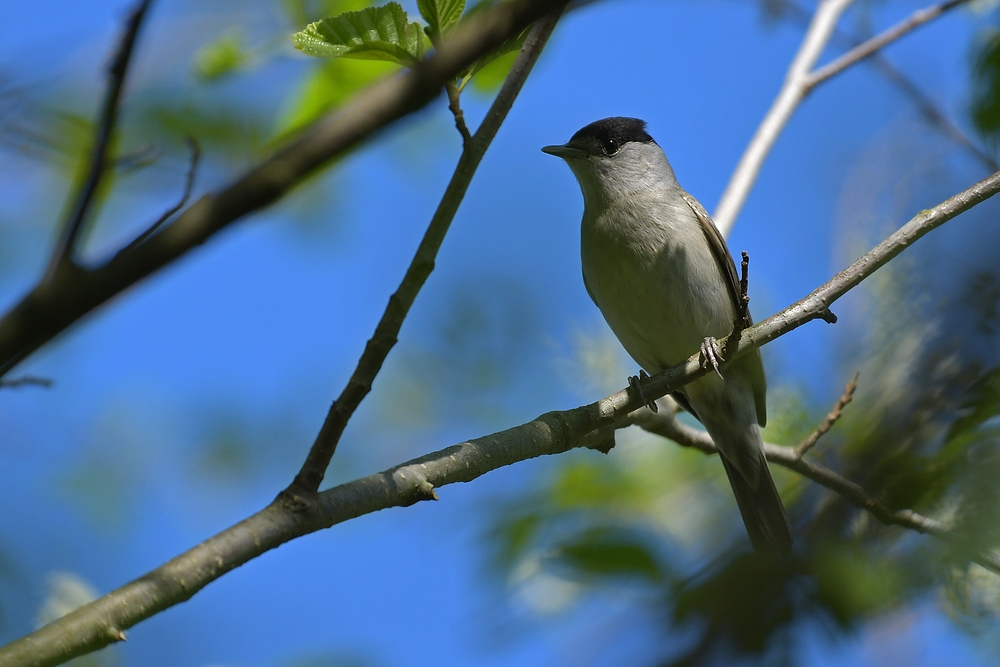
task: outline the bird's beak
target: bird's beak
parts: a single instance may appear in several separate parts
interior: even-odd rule
[[[546,153],[552,155],[565,159],[576,158],[583,158],[588,156],[587,152],[578,148],[567,145],[552,145],[541,148],[541,150]]]

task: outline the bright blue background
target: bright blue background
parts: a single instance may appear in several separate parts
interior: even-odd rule
[[[390,129],[344,163],[273,208],[239,224],[94,314],[15,371],[54,378],[54,388],[0,393],[0,596],[4,642],[31,631],[51,571],[71,571],[105,593],[262,507],[290,480],[407,265],[458,156],[459,140],[442,100]],[[764,22],[756,2],[623,1],[598,3],[565,18],[485,159],[389,362],[342,442],[328,484],[367,474],[427,451],[598,397],[574,387],[563,372],[577,333],[603,327],[579,277],[577,225],[583,202],[569,170],[537,149],[564,140],[585,123],[609,115],[641,116],[671,159],[681,183],[711,209],[776,91],[803,32],[793,24]],[[482,543],[491,499],[514,494],[551,462],[531,461],[440,492],[442,502],[378,513],[287,544],[215,582],[193,599],[130,630],[128,643],[115,648],[123,665],[279,665],[308,656],[361,656],[375,665],[597,665],[647,662],[662,645],[655,622],[618,598],[545,622],[510,607],[485,563]],[[907,101],[862,65],[820,88],[801,108],[779,141],[730,239],[731,248],[750,252],[754,306],[758,319],[806,294],[853,258],[843,247],[844,187],[881,141],[935,141]],[[150,98],[223,105],[269,126],[311,63],[296,54],[280,55],[231,80],[204,88],[190,77],[191,54],[235,24],[255,43],[286,29],[272,4],[161,0],[146,25],[127,90],[124,117]],[[0,7],[0,70],[6,90],[24,89],[26,99],[91,116],[100,94],[101,72],[128,3],[38,1]],[[12,303],[39,274],[66,191],[67,163],[46,161],[17,150],[17,105],[2,107],[5,132],[0,172],[0,304]],[[989,660],[928,599],[911,609],[871,623],[851,638],[832,640],[822,627],[802,629],[801,664],[985,664]],[[886,51],[963,125],[970,41],[980,19],[956,11]],[[97,257],[157,216],[176,196],[185,171],[183,152],[173,151],[148,170],[122,178],[88,241]],[[767,352],[771,384],[799,386],[810,403],[828,404],[843,386],[833,329],[817,322],[774,343]],[[420,373],[441,364],[485,359],[502,354],[498,380],[462,402]],[[966,154],[942,148],[955,186],[914,203],[894,224],[986,174]],[[260,147],[224,159],[208,147],[197,190],[216,188],[252,162]],[[985,260],[987,248],[964,241],[972,223],[959,219],[950,235],[928,238],[965,269]],[[203,444],[227,435],[254,443],[227,474],[225,448],[212,460]],[[880,2],[870,15],[878,28],[919,8],[920,2]],[[467,303],[489,326],[450,335],[457,304]],[[478,121],[489,101],[466,94],[467,116]],[[135,129],[125,140],[134,149],[147,143]],[[445,374],[445,381],[464,382],[461,367]],[[605,636],[586,633],[603,615]],[[854,11],[844,25],[863,22]]]

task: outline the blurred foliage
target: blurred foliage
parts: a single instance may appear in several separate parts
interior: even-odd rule
[[[235,72],[250,59],[244,43],[245,39],[241,32],[234,30],[229,30],[216,40],[202,47],[195,53],[193,61],[193,70],[196,76],[205,81],[212,81]]]
[[[971,97],[970,110],[973,122],[978,131],[996,147],[1000,134],[1000,29],[991,28],[984,30],[973,50],[973,87]]]

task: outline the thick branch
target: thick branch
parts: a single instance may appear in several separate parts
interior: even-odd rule
[[[0,376],[61,331],[114,296],[193,249],[235,221],[272,204],[322,166],[396,120],[427,105],[439,95],[445,83],[478,58],[491,51],[565,0],[510,0],[475,15],[440,50],[409,72],[384,79],[367,89],[344,108],[320,120],[223,190],[206,196],[187,208],[178,218],[134,250],[115,257],[101,267],[39,284],[0,320]]]
[[[705,373],[696,354],[684,362],[655,375],[644,387],[645,398],[625,389],[592,404],[566,411],[548,413],[529,423],[436,452],[393,469],[316,494],[283,493],[267,508],[181,555],[161,567],[21,639],[0,649],[0,664],[12,667],[46,667],[117,641],[125,629],[192,596],[209,583],[251,559],[289,540],[364,514],[435,498],[434,487],[472,480],[491,470],[542,455],[560,453],[581,445],[606,451],[610,443],[608,430],[641,407],[644,399],[656,399],[674,391]],[[932,209],[924,211],[846,269],[804,299],[741,333],[739,346],[726,362],[825,314],[829,305],[926,233],[1000,191],[1000,171]],[[909,521],[927,533],[938,534],[945,528],[937,522],[905,511],[891,513],[894,520]],[[827,470],[798,457],[792,449],[790,468],[812,478],[825,478]],[[845,495],[854,491],[845,485]]]
[[[768,461],[789,469],[837,493],[853,505],[868,511],[884,524],[895,525],[931,535],[943,541],[954,543],[959,539],[952,528],[938,521],[909,510],[894,510],[870,495],[859,485],[844,478],[828,468],[804,459],[796,448],[765,443],[765,454]],[[707,432],[682,424],[674,412],[664,411],[655,414],[646,409],[633,413],[623,425],[633,423],[650,432],[667,438],[682,446],[691,447],[710,455],[718,453],[716,446]],[[1000,555],[983,552],[975,555],[974,562],[995,573],[1000,575]]]
[[[54,280],[61,268],[72,261],[76,242],[96,193],[104,175],[108,148],[117,119],[121,94],[139,30],[152,0],[140,0],[129,16],[116,51],[108,70],[108,84],[100,116],[96,127],[94,143],[87,173],[61,232],[46,273],[46,280]]]
[[[803,42],[787,74],[782,88],[740,160],[716,208],[714,219],[724,237],[730,231],[758,176],[764,161],[795,111],[808,94],[820,84],[873,54],[913,30],[968,0],[950,0],[919,11],[877,36],[861,44],[829,64],[815,71],[811,70],[831,38],[840,15],[854,0],[823,0],[817,9]]]
[[[398,333],[419,292],[433,269],[439,249],[480,162],[500,127],[559,19],[563,8],[559,7],[536,23],[526,40],[505,82],[475,135],[466,139],[460,160],[400,286],[392,296],[372,337],[368,342],[346,387],[333,404],[303,466],[293,482],[294,487],[311,493],[318,489],[349,419],[371,389],[372,383],[397,340]]]

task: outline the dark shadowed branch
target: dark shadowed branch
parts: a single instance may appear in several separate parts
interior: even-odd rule
[[[0,319],[0,377],[35,350],[100,305],[200,245],[227,226],[276,202],[321,167],[393,122],[423,107],[439,96],[446,82],[479,58],[497,48],[542,15],[563,4],[565,0],[510,0],[478,13],[465,22],[441,49],[406,73],[388,77],[371,86],[338,111],[323,118],[223,189],[202,197],[146,241],[95,268],[59,273],[51,280],[42,281]]]
[[[541,455],[556,454],[581,446],[607,451],[611,443],[609,430],[643,405],[643,397],[624,389],[597,402],[570,410],[547,413],[528,423],[441,450],[386,471],[315,494],[284,493],[264,509],[143,576],[0,649],[0,663],[6,667],[48,667],[120,640],[125,629],[187,599],[231,570],[292,539],[373,512],[436,498],[435,488],[459,482],[467,482],[498,468]],[[868,253],[805,298],[741,333],[738,346],[722,365],[814,319],[822,319],[831,304],[926,233],[1000,192],[1000,172],[930,209],[921,212]],[[777,452],[768,451],[768,458],[782,454],[789,468],[832,489],[883,519],[938,536],[950,536],[948,528],[939,522],[908,511],[894,511],[866,497],[862,488],[797,455],[791,447]],[[644,386],[645,399],[660,398],[707,372],[697,355],[650,378]],[[985,566],[1000,572],[1000,563],[984,558]],[[708,452],[707,444],[696,438],[692,443]]]
[[[121,96],[139,30],[151,4],[151,0],[141,0],[130,14],[125,26],[118,46],[108,69],[108,83],[99,119],[96,124],[94,143],[87,172],[79,191],[75,194],[67,219],[62,228],[46,273],[46,281],[55,280],[59,272],[74,261],[73,255],[78,238],[106,170],[108,148],[116,125]]]
[[[856,373],[852,380],[848,382],[842,395],[838,400],[834,407],[824,418],[814,431],[808,436],[798,445],[793,449],[799,458],[805,455],[809,450],[813,448],[821,437],[826,434],[841,417],[844,407],[852,401],[854,393],[857,387],[857,383],[860,373]]]

